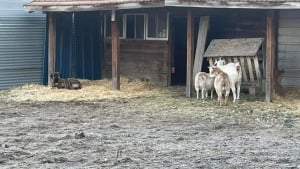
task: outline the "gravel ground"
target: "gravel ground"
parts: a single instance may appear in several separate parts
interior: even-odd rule
[[[209,100],[205,101],[185,98],[183,94],[171,94],[163,96],[135,97],[126,99],[122,98],[97,100],[93,101],[45,102],[30,101],[20,102],[7,101],[4,96],[0,101],[0,168],[106,168],[178,168],[182,169],[203,168],[300,168],[300,110],[292,104],[278,103],[266,103],[260,98],[245,99],[247,95],[238,103],[231,103],[227,106],[217,106],[217,102]]]

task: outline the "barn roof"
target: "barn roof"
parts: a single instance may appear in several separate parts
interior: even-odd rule
[[[185,6],[214,8],[239,8],[258,9],[300,9],[300,0],[165,0],[167,6]]]
[[[32,11],[82,11],[105,10],[123,8],[138,8],[151,6],[153,7],[160,6],[164,6],[164,0],[31,0],[33,1],[24,5],[24,6],[27,10]]]
[[[241,56],[256,56],[256,55],[258,51],[261,46],[264,39],[262,38],[241,38],[237,39],[215,39],[211,41],[205,53],[204,52],[204,57],[212,57]]]
[[[216,8],[242,8],[265,9],[300,9],[300,0],[33,0],[23,6],[29,11],[86,11],[99,10],[122,9],[136,8],[153,7],[173,6],[190,7]]]

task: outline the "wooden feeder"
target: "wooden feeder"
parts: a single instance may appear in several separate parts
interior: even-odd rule
[[[215,39],[211,41],[205,53],[204,54],[204,58],[207,58],[210,65],[214,65],[215,61],[221,58],[225,59],[227,63],[234,62],[240,62],[242,69],[242,88],[249,88],[249,94],[254,95],[256,87],[262,88],[262,82],[263,64],[260,64],[259,59],[259,50],[261,47],[264,40],[263,38],[243,38],[241,39]]]

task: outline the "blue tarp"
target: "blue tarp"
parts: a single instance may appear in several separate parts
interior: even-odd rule
[[[103,54],[103,44],[101,30],[102,18],[99,12],[79,12],[75,13],[60,13],[56,14],[56,50],[55,67],[55,71],[62,73],[62,78],[67,78],[71,77],[83,79],[88,79],[92,80],[101,79],[101,65]],[[44,84],[47,84],[48,74],[48,52],[46,46],[45,50],[44,65],[44,75],[43,80]],[[47,23],[48,25],[48,18]]]

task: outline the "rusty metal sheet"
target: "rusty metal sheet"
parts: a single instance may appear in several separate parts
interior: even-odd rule
[[[240,39],[215,39],[211,41],[205,53],[204,52],[204,57],[212,57],[231,56],[255,56],[261,46],[264,39],[262,38],[244,38]]]

